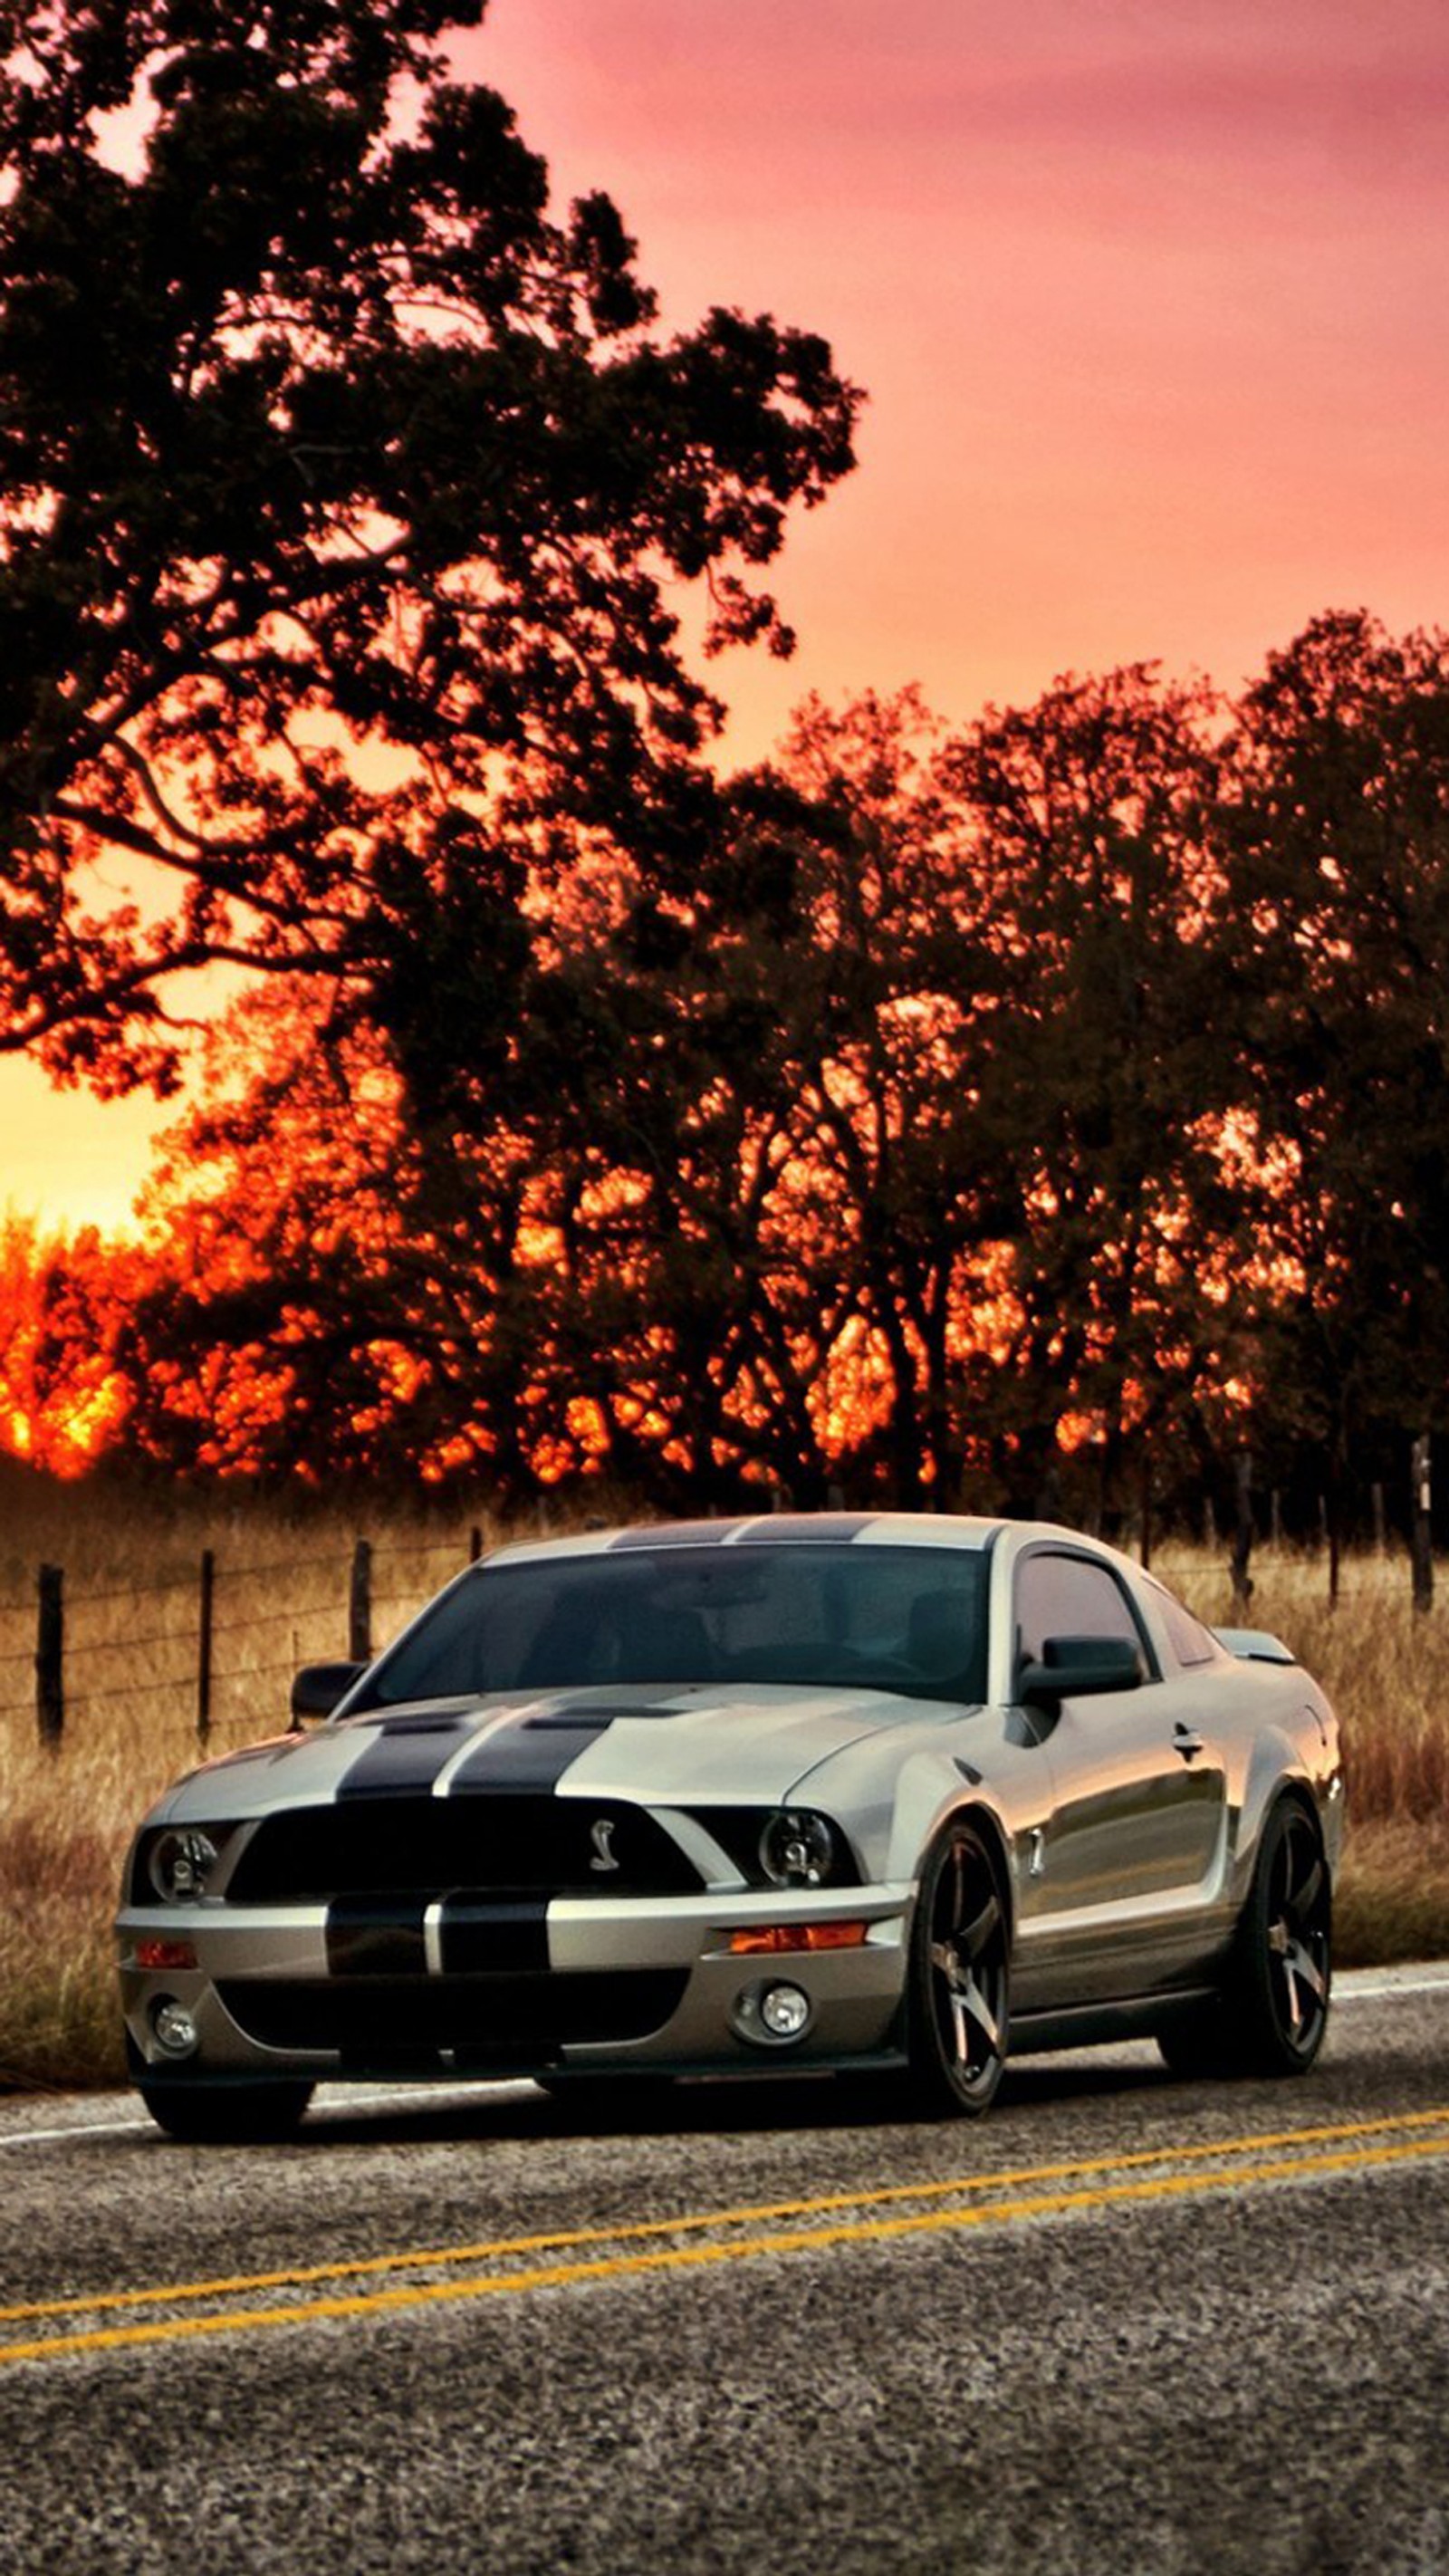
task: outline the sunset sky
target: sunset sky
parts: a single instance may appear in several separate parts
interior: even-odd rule
[[[793,665],[736,655],[714,674],[736,712],[730,743],[742,759],[766,751],[800,697],[920,683],[943,715],[964,723],[987,702],[1028,702],[1057,674],[1150,659],[1233,686],[1323,607],[1367,605],[1394,629],[1449,620],[1449,10],[1435,0],[1176,0],[1165,10],[1138,0],[831,0],[807,11],[769,1],[495,0],[484,32],[454,44],[457,66],[497,83],[550,165],[558,198],[601,185],[620,203],[669,324],[690,324],[709,303],[737,304],[821,331],[868,397],[857,474],[792,534],[776,586],[801,639]],[[55,1099],[27,1068],[0,1064],[1,1197],[50,1221],[120,1223],[140,1178],[155,1107]]]

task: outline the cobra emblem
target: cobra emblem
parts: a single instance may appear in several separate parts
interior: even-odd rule
[[[616,1872],[620,1865],[612,1850],[612,1840],[615,1830],[614,1819],[603,1818],[595,1821],[590,1829],[594,1855],[589,1865],[593,1872]]]

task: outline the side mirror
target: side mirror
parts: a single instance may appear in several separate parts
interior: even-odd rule
[[[1041,1661],[1027,1660],[1018,1671],[1018,1695],[1023,1702],[1055,1708],[1065,1699],[1124,1691],[1139,1687],[1143,1677],[1141,1657],[1137,1646],[1127,1639],[1061,1635],[1044,1641]]]
[[[294,1677],[291,1688],[290,1709],[294,1724],[329,1718],[366,1667],[363,1663],[338,1661],[315,1664],[300,1669]]]

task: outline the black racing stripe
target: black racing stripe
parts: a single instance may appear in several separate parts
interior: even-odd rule
[[[523,1715],[489,1732],[460,1765],[448,1784],[450,1796],[497,1792],[534,1792],[552,1790],[571,1766],[607,1727],[593,1716],[583,1716],[573,1725],[554,1714],[546,1725]]]
[[[548,1969],[547,1902],[499,1901],[460,1892],[444,1900],[440,1924],[441,1969],[445,1975],[536,1973]]]
[[[468,1723],[456,1715],[387,1721],[361,1758],[347,1772],[337,1790],[338,1801],[427,1791],[457,1750]]]
[[[678,1547],[723,1544],[748,1525],[740,1519],[728,1521],[712,1519],[683,1522],[626,1530],[610,1541],[609,1553],[638,1549],[660,1550]]]
[[[424,1929],[426,1899],[408,1896],[348,1896],[334,1898],[327,1909],[326,1947],[329,1972],[336,1977],[422,1974],[427,1966]]]
[[[821,1513],[813,1515],[770,1515],[744,1527],[740,1545],[772,1544],[778,1542],[848,1542],[856,1538],[879,1518],[878,1514]]]

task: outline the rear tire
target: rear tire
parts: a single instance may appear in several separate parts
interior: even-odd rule
[[[1242,1923],[1227,2016],[1232,2055],[1245,2073],[1261,2075],[1306,2074],[1319,2053],[1326,2030],[1331,1980],[1331,1885],[1317,1821],[1296,1799],[1285,1798],[1272,1810],[1264,1825],[1252,1888]]]
[[[980,1829],[964,1818],[947,1826],[930,1850],[922,1873],[911,1940],[907,2022],[911,2089],[917,2109],[931,2116],[978,2115],[988,2109],[1001,2081],[1007,2049],[1010,1931],[999,1867]]]
[[[276,2082],[230,2085],[175,2082],[155,2083],[140,2079],[137,2089],[150,2116],[172,2139],[184,2143],[250,2144],[280,2141],[292,2136],[303,2118],[314,2088],[309,2082]]]
[[[1331,1885],[1317,1821],[1298,1799],[1286,1796],[1272,1809],[1263,1827],[1252,1885],[1237,1932],[1232,1966],[1219,2000],[1160,2032],[1157,2045],[1169,2068],[1184,2077],[1302,2075],[1314,2064],[1326,2031],[1331,1981]]]

